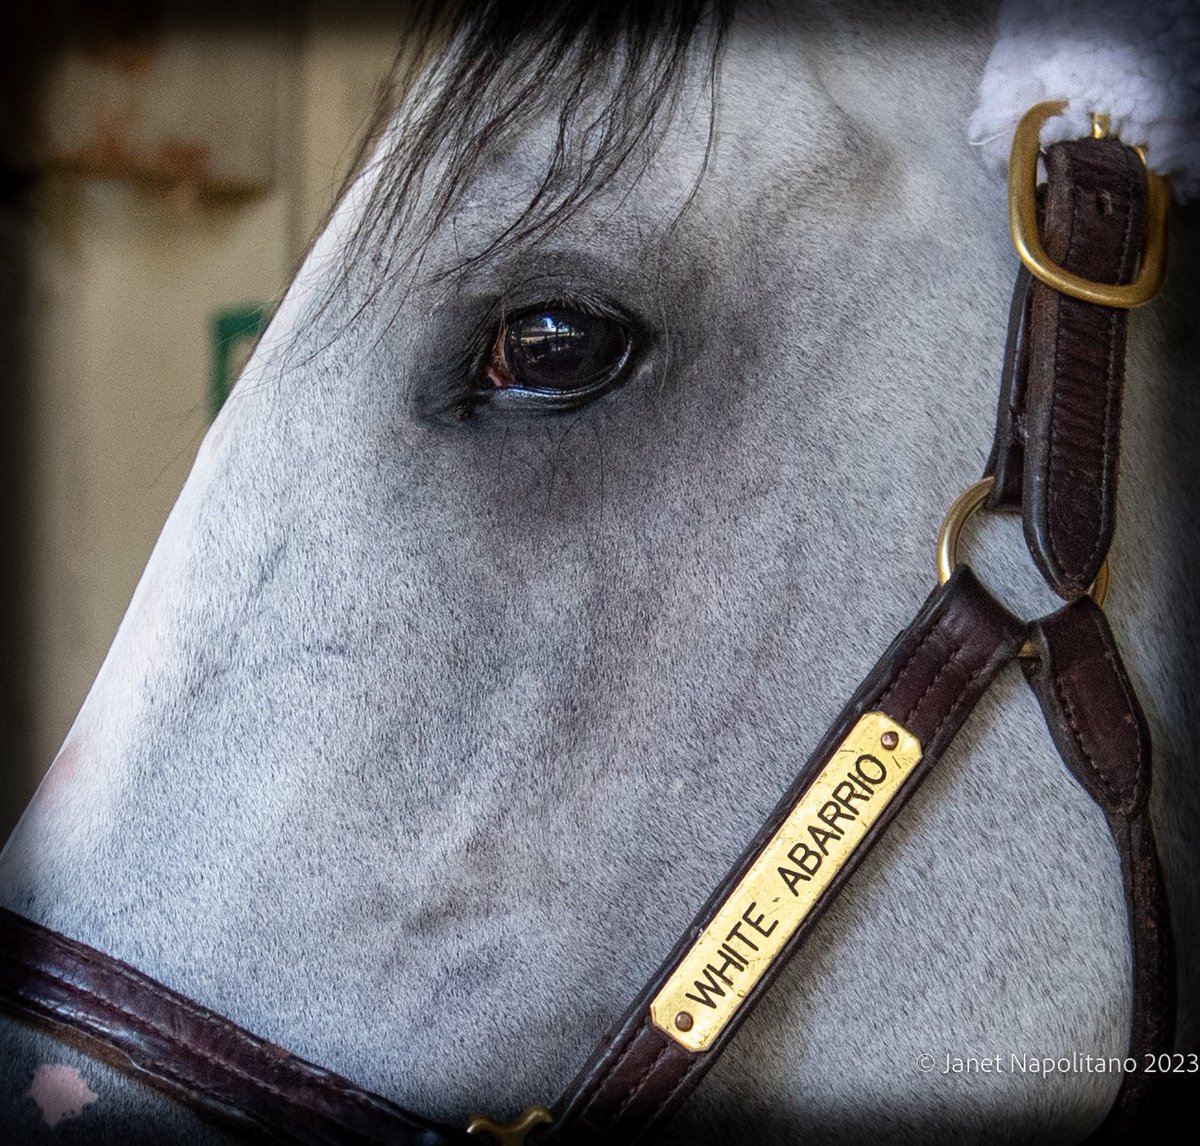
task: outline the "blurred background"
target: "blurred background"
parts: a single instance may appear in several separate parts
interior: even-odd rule
[[[24,14],[0,17],[0,502],[0,801],[0,840],[5,839],[60,745],[90,685],[211,418],[332,203],[355,157],[411,21],[409,3],[125,0],[85,3],[48,0]]]

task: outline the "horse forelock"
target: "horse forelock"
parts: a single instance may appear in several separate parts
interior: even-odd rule
[[[445,225],[479,175],[540,116],[553,116],[552,142],[527,202],[481,248],[462,254],[454,272],[549,233],[581,210],[630,163],[648,164],[662,140],[689,77],[699,74],[715,86],[722,44],[733,16],[734,0],[677,0],[649,6],[630,0],[533,6],[507,0],[493,0],[461,10],[449,31],[449,47],[439,54],[433,49],[448,33],[436,17],[420,20],[414,66],[381,105],[363,158],[374,170],[373,189],[345,251],[347,268],[373,256],[385,274],[406,270]]]

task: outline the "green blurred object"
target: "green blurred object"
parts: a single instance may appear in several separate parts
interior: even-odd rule
[[[270,316],[270,308],[264,304],[249,304],[217,311],[213,316],[211,325],[213,346],[210,394],[210,416],[214,418],[221,408],[261,334],[265,329]]]

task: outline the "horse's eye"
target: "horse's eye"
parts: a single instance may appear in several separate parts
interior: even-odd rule
[[[550,307],[508,316],[499,328],[485,373],[488,397],[545,409],[570,409],[583,404],[620,381],[630,358],[632,339],[626,325],[615,319],[564,307]]]

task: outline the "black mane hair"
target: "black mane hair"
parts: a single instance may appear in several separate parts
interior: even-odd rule
[[[380,160],[384,168],[350,248],[351,263],[362,257],[387,274],[396,270],[396,239],[403,233],[407,252],[415,252],[445,222],[489,157],[536,114],[557,116],[557,135],[541,182],[525,209],[484,249],[464,256],[456,270],[477,262],[508,246],[542,235],[578,211],[633,158],[647,164],[677,103],[695,53],[706,51],[709,83],[715,86],[721,45],[732,15],[733,0],[598,0],[532,4],[527,0],[488,0],[461,6],[447,22],[444,5],[427,5],[417,16],[414,39],[403,50],[391,98],[384,100],[356,169],[373,154],[390,123],[398,124]]]

